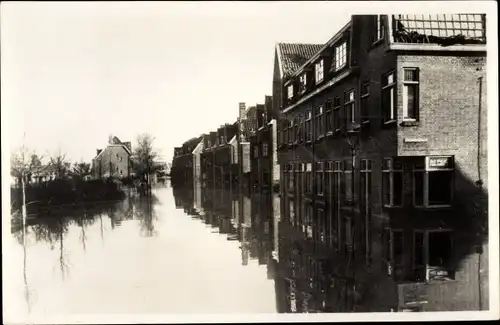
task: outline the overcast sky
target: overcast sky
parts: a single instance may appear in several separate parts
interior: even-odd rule
[[[235,121],[238,113],[238,103],[243,101],[249,105],[263,102],[265,94],[271,95],[274,47],[277,42],[324,43],[348,21],[351,14],[367,8],[366,4],[349,4],[338,2],[298,2],[224,3],[206,2],[176,3],[172,2],[138,3],[2,3],[1,30],[2,50],[2,111],[8,110],[9,136],[12,149],[23,143],[24,131],[26,145],[42,153],[52,153],[59,149],[75,160],[90,160],[95,154],[96,149],[106,145],[109,134],[117,135],[122,141],[134,141],[138,133],[147,132],[156,137],[156,144],[166,160],[171,161],[173,148],[189,138],[214,129],[224,123]]]

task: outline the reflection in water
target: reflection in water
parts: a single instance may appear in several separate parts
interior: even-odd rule
[[[274,299],[274,286],[266,278],[266,272],[256,264],[242,267],[239,246],[233,240],[245,237],[249,245],[252,240],[252,225],[248,216],[243,218],[242,204],[235,204],[236,198],[219,191],[216,197],[203,197],[200,189],[197,197],[187,192],[174,196],[172,187],[154,189],[151,197],[128,195],[122,202],[89,206],[84,209],[65,209],[55,210],[28,220],[26,227],[12,227],[12,234],[19,249],[19,276],[12,280],[15,292],[19,293],[20,303],[32,317],[41,314],[152,313],[176,313],[275,312],[273,301],[266,301],[266,297]],[[175,203],[185,199],[186,195],[199,202],[195,205],[180,204],[192,218],[175,209]],[[168,291],[177,293],[162,300],[150,300],[150,296],[160,296]],[[232,216],[235,209],[239,209],[240,221],[247,220],[246,228]],[[203,223],[207,223],[221,234],[210,235]],[[249,248],[240,250],[249,258]],[[253,244],[258,252],[266,247]],[[205,209],[207,203],[211,204],[215,209]],[[220,290],[221,283],[225,283],[226,290]]]

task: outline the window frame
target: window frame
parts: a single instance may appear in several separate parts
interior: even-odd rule
[[[310,109],[306,112],[305,125],[305,130],[306,134],[305,135],[306,143],[308,143],[312,142],[313,138],[312,127],[312,110]]]
[[[416,168],[414,163],[412,170],[412,183],[413,201],[413,205],[418,208],[450,208],[453,204],[455,188],[455,165],[454,156],[450,155],[442,155],[438,156],[425,156],[425,164],[423,164],[424,168]],[[429,172],[452,172],[451,184],[449,184],[451,189],[450,198],[450,204],[429,204]],[[417,194],[415,176],[416,173],[423,173],[423,182],[422,205],[417,205],[416,200],[416,192]],[[443,168],[436,168],[430,166],[430,160],[433,158],[449,159],[451,166]]]
[[[324,113],[324,109],[323,105],[319,105],[316,110],[315,121],[315,134],[314,136],[317,141],[319,139],[325,136],[324,128],[324,119],[323,121]]]
[[[333,106],[333,112],[332,116],[333,120],[333,132],[336,133],[341,131],[341,118],[340,114],[341,104],[340,96],[335,96],[332,104]]]
[[[268,147],[269,147],[267,142],[263,142],[262,147],[262,155],[263,157],[267,157],[268,155]]]
[[[323,197],[324,195],[324,169],[324,162],[321,161],[316,163],[316,190],[317,188],[316,193],[317,195]],[[320,186],[317,184],[320,183]]]
[[[376,30],[374,44],[384,39],[385,35],[385,26],[383,18],[383,15],[376,15]]]
[[[369,159],[360,159],[360,185],[363,184],[363,178],[365,178],[364,185],[362,189],[361,187],[362,196],[360,200],[361,205],[364,212],[364,232],[363,234],[364,238],[366,262],[368,266],[371,262],[371,231],[372,211],[371,207],[372,197],[372,161]]]
[[[302,94],[307,90],[307,73],[305,72],[299,76],[299,93]]]
[[[336,223],[337,237],[337,250],[341,250],[342,246],[341,227],[341,219],[342,215],[341,211],[342,203],[342,188],[343,166],[342,161],[333,161],[334,168],[333,173],[333,179],[332,181],[334,190],[333,195],[334,197],[332,201],[335,202],[334,207],[334,222]]]
[[[361,118],[361,124],[365,124],[370,122],[369,111],[369,104],[370,86],[370,82],[368,81],[364,82],[361,86],[360,98]]]
[[[321,83],[324,79],[324,61],[325,60],[321,59],[319,61],[315,63],[315,78],[316,84],[317,84]]]
[[[457,269],[452,267],[456,259],[455,252],[455,243],[456,239],[455,236],[455,232],[450,228],[444,228],[440,229],[414,229],[413,231],[412,254],[413,252],[412,265],[412,272],[414,277],[418,276],[419,272],[423,272],[424,276],[422,280],[426,282],[438,281],[442,281],[442,279],[430,278],[430,272],[433,266],[430,265],[430,243],[429,238],[431,233],[435,233],[444,232],[449,234],[450,238],[450,252],[451,254],[449,264],[449,271],[451,274],[445,280],[454,280]],[[417,248],[415,238],[417,233],[423,234],[422,249],[422,265],[417,265],[416,260],[417,252]]]
[[[287,96],[288,100],[293,99],[294,95],[294,86],[295,85],[291,84],[287,86]]]
[[[347,66],[347,40],[343,40],[337,44],[336,43],[334,52],[335,56],[334,65],[334,71],[339,71]],[[343,62],[340,65],[339,62]]]
[[[382,102],[381,106],[383,111],[382,118],[384,124],[390,124],[396,122],[397,118],[397,97],[396,90],[397,82],[395,69],[391,71],[386,73],[382,75],[382,97],[381,95]],[[389,117],[390,118],[386,119],[387,115],[385,104],[383,101],[384,99],[385,92],[389,92],[389,98],[391,99],[390,104],[390,111]],[[390,84],[388,79],[392,74],[393,80]]]
[[[346,120],[346,125],[352,124],[351,125],[356,123],[356,104],[355,106],[356,98],[355,99],[356,94],[355,89],[350,89],[344,93],[344,108]]]
[[[415,67],[403,67],[402,89],[403,107],[403,121],[415,122],[419,119],[420,97],[419,99],[420,91],[420,69]],[[408,114],[408,91],[409,87],[415,87],[414,100],[414,116],[410,117]],[[414,71],[416,80],[406,80],[406,71]]]
[[[382,159],[382,177],[384,177],[384,173],[389,173],[389,184],[390,202],[388,203],[385,202],[385,191],[383,179],[382,180],[382,200],[383,206],[387,208],[398,207],[402,207],[404,204],[404,190],[403,188],[404,184],[403,175],[404,177],[403,167],[401,164],[401,169],[394,169],[394,161],[397,160],[393,157],[387,157]],[[394,202],[394,173],[400,173],[402,182],[401,195],[401,203],[396,205]],[[384,168],[384,161],[390,161],[388,168]]]

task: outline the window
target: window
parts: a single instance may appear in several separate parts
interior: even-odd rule
[[[293,139],[294,143],[297,143],[299,139],[299,130],[300,116],[294,119],[293,135]]]
[[[307,113],[307,115],[305,125],[306,138],[306,142],[308,142],[312,141],[312,133],[311,116],[312,114],[310,110]]]
[[[382,91],[382,99],[383,121],[385,123],[394,122],[396,118],[396,108],[395,103],[396,99],[395,94],[395,76],[394,72],[389,73],[383,76]]]
[[[327,236],[326,225],[325,214],[323,209],[319,209],[317,210],[318,216],[317,215],[318,225],[318,238],[319,242],[324,244],[325,243],[327,242]]]
[[[313,220],[313,207],[310,205],[306,205],[305,208],[305,218],[306,234],[307,238],[312,239],[313,237],[312,218]]]
[[[263,143],[262,146],[263,146],[262,151],[263,156],[266,157],[268,156],[268,145],[267,143]]]
[[[388,275],[392,275],[394,279],[399,280],[402,278],[403,272],[404,244],[403,231],[401,230],[385,228],[383,234],[384,246],[384,267]]]
[[[354,192],[353,183],[353,161],[351,160],[346,160],[344,166],[344,197],[345,201],[350,202],[354,200],[353,196]]]
[[[258,146],[255,146],[254,149],[254,158],[258,158],[259,154],[258,150]]]
[[[334,199],[331,201],[334,202],[333,212],[333,220],[332,227],[337,231],[336,238],[338,238],[337,242],[339,246],[336,248],[340,249],[340,217],[341,215],[340,210],[341,204],[342,182],[341,180],[342,176],[342,165],[341,161],[334,161],[334,170],[333,177],[334,175],[333,183],[334,189],[333,193]]]
[[[295,217],[294,202],[295,201],[291,200],[289,202],[289,210],[290,220],[290,224],[295,225]]]
[[[386,158],[383,160],[382,173],[382,182],[383,200],[384,206],[388,207],[395,206],[401,206],[403,202],[402,203],[403,185],[403,177],[402,166],[401,162],[397,159],[393,158]]]
[[[324,65],[323,60],[320,60],[319,62],[315,64],[315,77],[316,83],[321,83],[319,82],[323,81],[324,73]]]
[[[120,171],[120,175],[123,175],[123,171],[121,169]]]
[[[305,91],[307,87],[307,74],[305,73],[301,75],[299,79],[300,84],[299,88],[299,92],[301,93],[305,92]]]
[[[324,136],[324,131],[323,112],[323,106],[319,106],[316,110],[315,123],[316,138],[321,138],[319,137]]]
[[[289,191],[293,191],[294,189],[294,164],[292,163],[291,162],[288,166],[288,187]]]
[[[384,26],[383,22],[382,15],[377,15],[376,22],[376,37],[374,41],[375,42],[384,38]]]
[[[419,281],[428,281],[438,279],[453,279],[455,275],[453,264],[453,233],[449,230],[443,229],[431,230],[418,230],[414,231],[413,240],[413,262],[414,280]]]
[[[333,105],[333,122],[334,130],[335,132],[340,131],[341,124],[340,123],[340,105],[341,107],[340,100],[340,96],[339,98],[338,96],[334,98]]]
[[[355,94],[354,90],[350,90],[344,94],[344,105],[346,120],[346,125],[349,125],[350,123],[354,124],[356,122],[355,109]]]
[[[362,249],[364,249],[366,255],[366,259],[367,263],[370,263],[371,253],[371,236],[370,232],[371,226],[371,187],[372,181],[371,176],[371,160],[367,159],[362,159],[360,165],[361,189],[361,207],[362,215],[361,219],[362,243]]]
[[[293,85],[289,85],[288,88],[288,99],[292,99],[294,94]]]
[[[304,141],[304,115],[301,114],[299,117],[299,124],[297,132],[298,139],[299,143],[303,143]]]
[[[417,120],[418,116],[418,110],[419,88],[419,70],[415,68],[403,68],[404,75],[403,86],[403,120]]]
[[[337,71],[344,67],[346,65],[347,57],[347,42],[344,41],[343,43],[338,46],[335,47],[335,70]]]
[[[333,199],[334,199],[334,188],[333,165],[333,161],[327,162],[324,178],[324,188],[325,193],[328,197],[328,202],[332,202],[327,208],[328,218],[327,222],[328,232],[328,241],[329,247],[334,247],[335,242],[336,238],[336,222],[334,218],[333,219],[335,206]]]
[[[319,162],[317,163],[316,176],[316,185],[317,195],[322,196],[324,195],[324,164],[323,162]]]
[[[307,163],[306,166],[305,177],[306,175],[306,185],[305,183],[306,188],[305,192],[307,193],[311,193],[312,191],[312,165],[311,163]]]
[[[349,217],[344,217],[344,252],[351,252],[353,248],[353,234],[352,219]]]
[[[369,113],[369,95],[370,89],[369,82],[365,82],[361,87],[361,123],[368,123],[370,118]]]
[[[421,157],[413,165],[413,194],[414,205],[418,207],[447,207],[451,205],[453,197],[454,187],[454,162],[452,156],[442,157],[434,156],[428,157]]]
[[[325,120],[325,131],[328,133],[326,134],[331,134],[333,130],[333,118],[332,103],[329,99],[325,104],[325,111],[326,115]]]

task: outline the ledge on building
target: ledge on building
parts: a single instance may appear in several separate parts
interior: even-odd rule
[[[396,51],[434,51],[457,52],[487,52],[486,44],[479,44],[457,45],[443,46],[438,44],[418,43],[391,43],[389,46],[389,50]]]
[[[411,127],[418,126],[420,122],[414,119],[406,119],[408,120],[403,120],[400,124],[400,126],[407,127]]]

